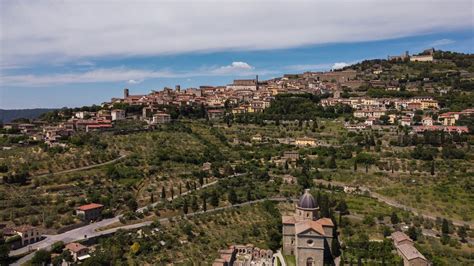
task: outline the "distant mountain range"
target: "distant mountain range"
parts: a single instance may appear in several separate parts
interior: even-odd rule
[[[0,121],[3,121],[3,123],[8,123],[16,119],[20,118],[35,119],[37,118],[42,114],[56,109],[40,108],[36,108],[34,109],[20,109],[8,110],[0,109]]]

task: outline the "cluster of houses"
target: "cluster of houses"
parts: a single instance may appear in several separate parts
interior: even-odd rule
[[[232,245],[227,249],[219,250],[219,257],[215,259],[212,265],[215,266],[258,266],[273,265],[273,250],[261,249],[251,244],[245,245]]]
[[[456,122],[463,116],[468,116],[474,114],[474,109],[467,109],[460,112],[450,112],[439,114],[438,119],[434,119],[433,115],[439,113],[439,107],[438,102],[430,96],[414,97],[409,99],[391,98],[378,98],[362,97],[340,98],[329,98],[321,100],[322,106],[334,106],[342,104],[351,106],[353,109],[353,116],[364,122],[356,124],[346,123],[346,128],[350,130],[361,130],[379,124],[386,124],[413,127],[416,132],[431,130],[442,130],[450,133],[454,132],[461,133],[469,133],[467,126],[455,126]],[[420,121],[414,121],[417,110],[431,112],[431,116],[426,115],[422,117]],[[381,117],[385,118],[385,121],[382,121]]]

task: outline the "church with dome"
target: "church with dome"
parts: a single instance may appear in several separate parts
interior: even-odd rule
[[[333,239],[333,234],[334,224],[330,218],[319,218],[319,209],[313,196],[310,193],[308,188],[300,198],[293,216],[282,216],[283,255],[295,255],[296,265],[304,265],[311,266],[333,264],[330,247]]]

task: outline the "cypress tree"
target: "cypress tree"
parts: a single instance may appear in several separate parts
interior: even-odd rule
[[[162,199],[166,199],[166,192],[164,186],[162,188],[161,197]]]
[[[188,204],[186,199],[185,198],[183,205],[183,210],[184,214],[187,214],[188,212]]]

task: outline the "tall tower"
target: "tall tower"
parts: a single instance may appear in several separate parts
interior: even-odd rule
[[[124,99],[129,97],[129,90],[130,89],[126,88],[124,90]]]
[[[175,87],[175,91],[178,92],[180,92],[180,85],[176,85]]]
[[[259,84],[258,79],[258,75],[256,75],[256,90],[259,90]]]

